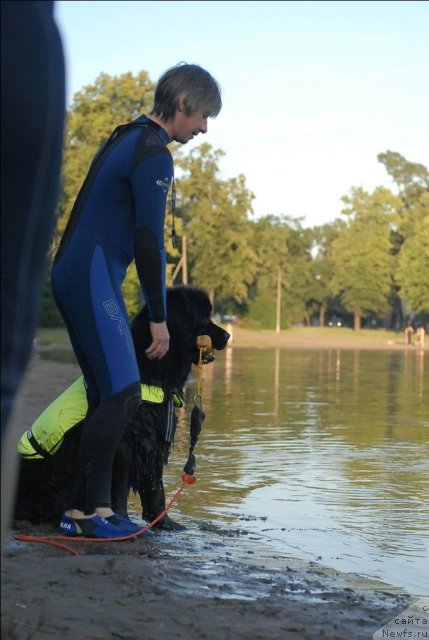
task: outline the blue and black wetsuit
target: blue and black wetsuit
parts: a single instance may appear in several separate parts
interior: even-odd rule
[[[110,506],[110,487],[113,456],[127,423],[127,418],[136,407],[141,397],[139,372],[121,287],[128,266],[134,258],[145,300],[152,321],[161,322],[166,319],[164,225],[167,194],[173,177],[173,161],[167,145],[171,140],[164,129],[143,115],[121,130],[97,154],[76,200],[53,266],[52,284],[55,300],[64,318],[75,353],[87,384],[91,417],[84,432],[79,461],[77,488],[73,507],[92,514],[97,506]]]

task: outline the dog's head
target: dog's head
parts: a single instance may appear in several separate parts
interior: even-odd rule
[[[192,362],[198,365],[200,354],[200,347],[203,348],[203,360],[210,363],[214,358],[213,352],[223,350],[226,346],[231,335],[212,320],[212,305],[206,292],[200,288],[181,286],[167,289],[167,310],[168,318],[167,323],[173,344],[180,335],[181,344],[186,344],[187,351],[190,355]],[[205,335],[207,339],[200,339]]]
[[[208,336],[209,340],[205,339],[206,348],[203,352],[203,364],[214,360],[213,351],[224,350],[231,335],[212,320],[212,306],[206,292],[199,288],[187,286],[167,287],[167,323],[170,336],[170,349],[165,359],[165,366],[182,373],[176,377],[183,377],[185,369],[187,376],[193,363],[198,364],[200,356],[200,349],[197,343],[198,336]],[[151,342],[151,338],[147,308],[145,306],[130,323],[140,369],[147,369],[149,360],[143,355]]]

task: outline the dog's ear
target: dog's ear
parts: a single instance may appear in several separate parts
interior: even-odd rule
[[[182,286],[172,287],[167,289],[167,322],[170,334],[170,338],[174,337],[178,341],[187,345],[194,335],[196,328],[203,318],[210,318],[212,307],[208,295],[204,290],[194,287],[186,286]]]
[[[175,336],[181,340],[186,339],[192,329],[194,322],[194,320],[187,296],[184,291],[184,287],[182,286],[167,288],[167,323],[169,330],[170,336]]]
[[[212,311],[212,306],[207,292],[200,288],[181,285],[183,286],[172,287],[167,289],[167,314],[170,315],[174,308],[178,310],[183,314],[189,315],[193,321],[211,317]]]

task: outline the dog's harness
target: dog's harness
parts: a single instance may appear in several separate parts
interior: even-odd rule
[[[36,459],[45,458],[55,454],[60,447],[66,433],[76,426],[85,418],[88,406],[84,380],[82,375],[54,401],[45,410],[34,423],[31,428],[24,432],[19,441],[17,447],[18,452],[24,459]],[[168,406],[166,440],[170,442],[173,435],[174,415],[174,407],[183,407],[183,396],[175,390],[167,400]],[[162,387],[141,384],[142,403],[153,404],[163,404],[166,400],[166,395]]]
[[[84,379],[82,375],[54,401],[48,406],[31,427],[21,437],[17,446],[18,453],[25,459],[37,459],[46,458],[55,454],[60,447],[67,432],[83,421],[87,413],[88,405]],[[199,436],[205,416],[202,405],[202,398],[200,390],[201,385],[202,365],[214,360],[211,338],[207,335],[201,335],[196,338],[199,351],[199,357],[197,379],[197,391],[194,397],[194,407],[191,414],[190,433],[190,444],[187,461],[184,468],[185,474],[193,476],[196,465],[195,456],[193,452]],[[168,403],[165,442],[171,444],[175,432],[174,408],[183,406],[184,397],[178,390],[174,390],[167,398],[163,388],[156,386],[141,384],[142,403],[157,404]]]

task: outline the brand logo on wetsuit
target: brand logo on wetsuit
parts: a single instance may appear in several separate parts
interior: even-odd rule
[[[156,182],[157,185],[163,188],[163,192],[165,193],[168,191],[169,187],[169,180],[167,176],[164,180],[159,179]]]
[[[110,299],[103,302],[103,305],[107,312],[110,318],[118,323],[117,329],[120,335],[124,336],[126,344],[129,350],[131,355],[133,355],[133,350],[131,347],[132,343],[128,325],[122,313],[114,299]]]

